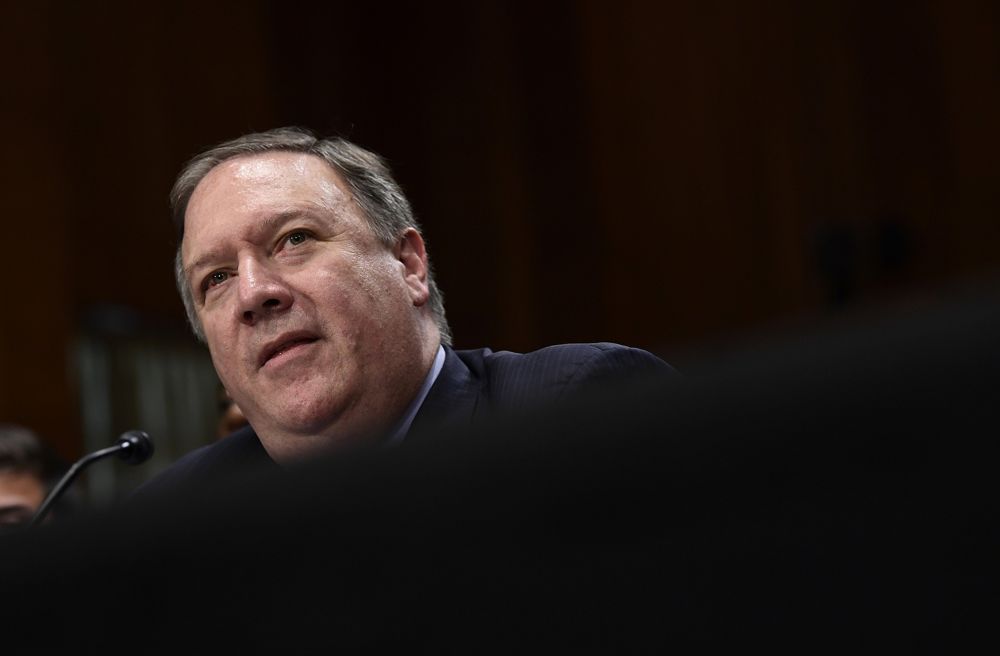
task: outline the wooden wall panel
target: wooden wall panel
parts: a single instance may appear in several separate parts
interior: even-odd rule
[[[52,99],[59,82],[54,66],[59,44],[51,30],[46,5],[17,5],[7,8],[0,34],[0,110],[5,136],[0,153],[0,179],[2,183],[3,213],[0,222],[0,278],[3,282],[6,301],[0,326],[0,421],[26,424],[51,442],[57,451],[67,457],[75,452],[80,436],[68,371],[67,347],[72,337],[72,299],[67,283],[75,274],[68,235],[69,176],[62,147],[65,137],[51,128],[62,110]]]
[[[97,306],[122,307],[156,329],[184,333],[183,312],[170,275],[174,244],[166,197],[179,166],[199,149],[239,131],[269,127],[271,94],[258,6],[250,3],[235,8],[187,1],[155,4],[111,3],[96,5],[65,3],[14,4],[2,31],[5,100],[0,111],[8,135],[0,164],[7,210],[2,220],[5,257],[0,259],[0,276],[17,286],[8,319],[0,324],[0,420],[19,422],[36,430],[66,459],[81,456],[82,438],[73,347],[88,314]]]
[[[886,298],[996,267],[997,228],[996,167],[985,154],[995,152],[996,42],[997,13],[986,4],[894,3],[591,3],[584,4],[584,57],[589,74],[594,176],[611,261],[620,264],[608,275],[604,301],[612,316],[631,323],[637,308],[652,309],[649,324],[637,330],[615,325],[638,342],[689,344],[733,336],[768,323]]]

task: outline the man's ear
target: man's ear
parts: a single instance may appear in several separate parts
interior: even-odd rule
[[[402,271],[414,305],[419,307],[425,305],[429,298],[428,273],[429,267],[424,242],[419,232],[413,228],[407,228],[398,239],[395,245],[394,254],[402,265]]]

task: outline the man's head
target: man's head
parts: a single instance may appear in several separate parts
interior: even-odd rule
[[[0,525],[24,524],[30,521],[44,500],[56,471],[55,460],[34,433],[20,426],[6,424],[0,426]]]
[[[440,342],[448,343],[449,335],[440,294],[434,285],[424,243],[407,201],[379,157],[341,139],[319,140],[304,131],[287,128],[240,138],[216,147],[193,159],[179,176],[171,196],[180,242],[176,260],[176,279],[193,329],[207,343],[220,379],[275,459],[282,461],[351,442],[360,437],[390,427],[420,387]]]

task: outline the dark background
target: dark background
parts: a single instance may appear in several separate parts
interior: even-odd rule
[[[556,342],[609,340],[649,349],[684,370],[760,335],[781,339],[872,308],[899,307],[942,293],[950,284],[994,274],[1000,263],[999,5],[991,2],[567,2],[383,3],[205,2],[176,0],[146,3],[8,3],[0,29],[3,213],[0,270],[8,300],[0,330],[0,418],[34,427],[68,459],[82,454],[81,385],[72,350],[80,336],[116,327],[134,337],[190,343],[171,273],[174,244],[166,197],[179,167],[200,149],[244,133],[292,123],[346,136],[386,157],[421,219],[458,347],[528,350]]]

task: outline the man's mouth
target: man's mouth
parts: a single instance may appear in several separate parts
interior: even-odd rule
[[[300,332],[284,334],[283,335],[267,344],[261,349],[258,361],[258,368],[263,367],[273,360],[278,359],[282,356],[299,348],[317,341],[318,337],[310,333]]]

